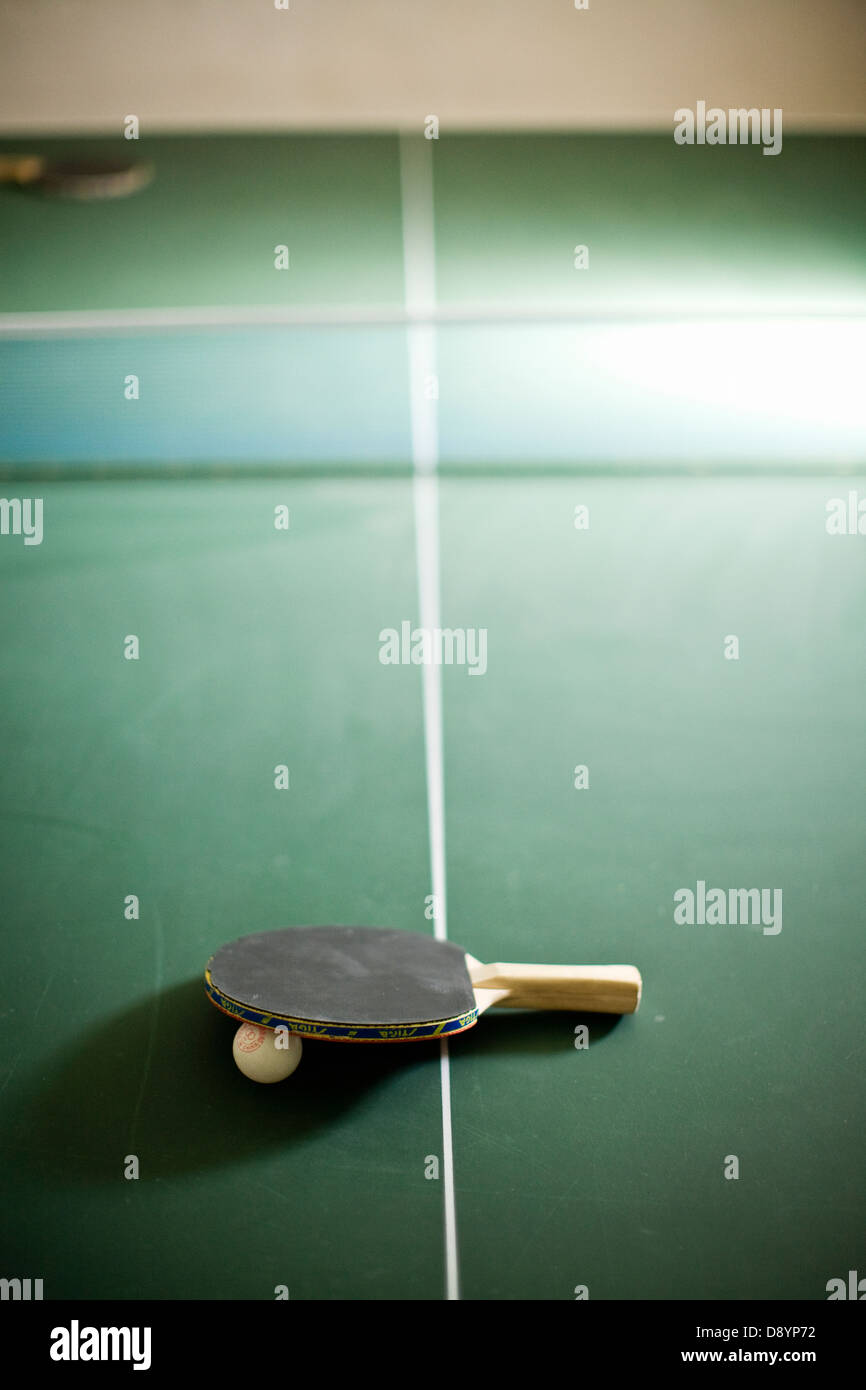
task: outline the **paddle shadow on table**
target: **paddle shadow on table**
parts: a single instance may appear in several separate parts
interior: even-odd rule
[[[269,1087],[255,1084],[239,1073],[230,1055],[235,1023],[208,1006],[199,980],[165,990],[91,1027],[71,1051],[68,1045],[52,1070],[27,1080],[7,1122],[7,1134],[18,1134],[18,1152],[49,1181],[95,1186],[115,1181],[125,1155],[138,1155],[148,1166],[148,1178],[170,1178],[231,1166],[266,1149],[301,1145],[342,1120],[374,1090],[382,1090],[414,1069],[428,1075],[439,1066],[439,1043],[347,1045],[305,1040],[301,1064],[289,1080]],[[501,1010],[486,1014],[476,1027],[451,1041],[451,1056],[487,1053],[560,1054],[563,1047],[563,1015]],[[587,1024],[591,1044],[600,1040],[620,1021],[614,1015],[571,1015],[569,1033],[580,1021]]]

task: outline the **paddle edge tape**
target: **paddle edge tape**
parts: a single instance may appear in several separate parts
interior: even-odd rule
[[[455,1018],[412,1025],[375,1025],[327,1024],[266,1013],[240,1003],[224,993],[214,984],[208,967],[205,973],[205,988],[209,999],[215,1006],[230,1017],[274,1030],[284,1025],[292,1032],[308,1037],[355,1042],[407,1042],[439,1038],[465,1031],[477,1022],[478,1010],[474,1009]]]

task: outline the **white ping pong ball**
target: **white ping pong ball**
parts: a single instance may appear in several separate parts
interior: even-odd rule
[[[273,1030],[245,1022],[239,1028],[234,1038],[232,1051],[235,1062],[241,1072],[251,1080],[265,1084],[275,1083],[285,1079],[295,1071],[301,1059],[302,1045],[300,1037],[283,1027]]]

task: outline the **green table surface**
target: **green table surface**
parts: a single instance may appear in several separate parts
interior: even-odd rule
[[[420,619],[404,330],[274,330],[231,331],[149,342],[155,412],[122,448],[105,424],[97,363],[123,368],[122,333],[0,337],[6,364],[5,496],[43,499],[43,544],[0,536],[2,984],[2,1273],[43,1279],[46,1298],[270,1299],[285,1284],[292,1299],[441,1299],[445,1293],[444,1182],[424,1175],[444,1151],[438,1047],[359,1048],[309,1043],[296,1076],[276,1088],[254,1087],[231,1064],[232,1025],[205,1002],[201,976],[209,954],[232,936],[293,923],[364,922],[424,931],[431,883],[421,671],[379,664],[379,631]],[[724,467],[692,471],[687,450],[628,455],[628,469],[542,438],[535,458],[490,443],[473,456],[459,421],[438,492],[443,625],[488,629],[488,673],[442,669],[448,934],[482,960],[633,961],[645,977],[641,1011],[624,1020],[498,1011],[449,1045],[460,1292],[468,1299],[622,1299],[825,1299],[826,1281],[862,1264],[864,901],[863,689],[866,684],[866,537],[827,534],[826,501],[866,487],[854,428],[816,464],[815,448],[752,455],[734,438]],[[577,294],[552,263],[581,239],[607,248],[608,264],[591,291],[601,308],[648,303],[665,277],[684,298],[708,285],[710,258],[742,289],[796,307],[803,256],[816,297],[864,293],[862,141],[791,140],[778,160],[733,161],[727,201],[707,166],[647,137],[458,138],[436,150],[437,284],[442,303]],[[384,136],[150,141],[154,189],[116,205],[49,205],[0,189],[4,236],[0,305],[5,314],[274,303],[266,248],[292,242],[292,303],[402,304],[398,145]],[[253,368],[235,406],[277,397],[283,354],[305,372],[289,430],[278,411],[247,451],[194,443],[246,361],[273,363],[265,386]],[[695,884],[782,889],[783,929],[675,923],[674,893]],[[221,367],[203,406],[182,384],[196,346]],[[140,637],[140,660],[123,659],[126,635]],[[289,765],[290,789],[274,789],[275,765]],[[291,508],[290,530],[273,528],[278,505]],[[739,636],[740,660],[724,660],[727,635]],[[589,766],[589,788],[574,790],[575,765]],[[577,505],[589,507],[590,529],[574,530]],[[589,1024],[589,1047],[573,1046],[579,1022]]]

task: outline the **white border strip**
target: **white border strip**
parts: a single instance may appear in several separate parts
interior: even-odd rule
[[[424,629],[440,628],[440,597],[437,463],[438,459],[438,428],[435,332],[431,322],[435,307],[435,273],[432,161],[432,144],[420,137],[401,136],[400,148],[406,311],[413,464],[413,487],[420,623]],[[438,665],[430,663],[421,666],[427,790],[431,885],[436,905],[434,929],[436,939],[447,940],[447,921],[441,673]],[[442,1155],[444,1213],[446,1299],[459,1300],[459,1277],[454,1180],[449,1051],[446,1039],[440,1043],[440,1076],[443,1144]]]
[[[58,338],[118,334],[182,332],[260,328],[349,328],[409,326],[465,326],[543,324],[581,325],[724,321],[786,321],[794,319],[856,319],[866,317],[866,302],[850,297],[845,301],[810,302],[780,308],[777,302],[714,305],[657,307],[643,303],[582,310],[574,305],[509,302],[449,305],[362,305],[258,306],[48,311],[42,312],[0,313],[0,339]]]

